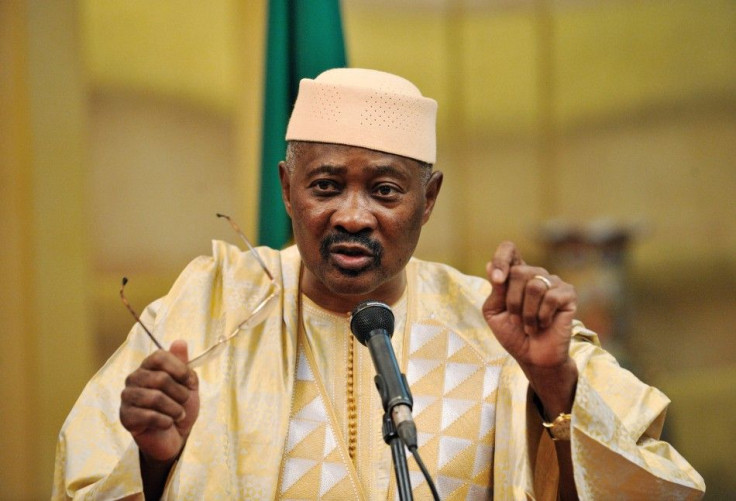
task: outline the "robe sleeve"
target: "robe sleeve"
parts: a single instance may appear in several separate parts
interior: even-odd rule
[[[599,346],[596,335],[577,323],[573,326],[574,338],[570,351],[578,367],[579,377],[572,413],[571,446],[575,483],[579,498],[588,500],[625,499],[701,499],[705,490],[703,478],[671,445],[659,439],[669,401],[662,392],[641,382],[630,372],[620,367],[613,357]],[[500,499],[556,499],[557,476],[556,457],[550,440],[541,425],[541,418],[530,396],[528,382],[517,364],[511,359],[502,372],[497,407],[496,449],[494,455],[494,495]]]
[[[295,317],[284,318],[283,307],[279,305],[262,324],[250,331],[249,343],[237,348],[230,344],[226,356],[218,356],[217,361],[198,368],[201,401],[199,417],[180,459],[171,469],[162,498],[179,498],[183,495],[205,499],[231,498],[234,491],[244,486],[268,493],[274,492],[279,473],[280,455],[286,435],[293,377],[295,342],[286,336],[284,324],[296,325]],[[58,440],[52,499],[143,499],[138,447],[119,419],[120,400],[125,380],[156,347],[137,323],[123,344],[88,383],[63,425]],[[213,241],[213,256],[202,256],[193,260],[179,276],[166,296],[154,302],[142,313],[141,318],[166,348],[176,339],[186,339],[190,354],[202,353],[225,333],[232,333],[248,314],[250,305],[261,300],[270,280],[250,254],[224,242]],[[265,249],[261,253],[273,271],[280,271],[282,252]],[[243,378],[232,384],[229,373],[271,375],[273,384],[269,387],[256,377]],[[248,455],[249,464],[256,473],[239,470],[240,455],[246,449],[257,452]],[[259,405],[265,410],[256,416],[240,411],[245,408],[252,409]],[[293,270],[299,270],[297,257],[290,260]],[[272,432],[266,435],[253,432],[270,427]],[[273,498],[269,494],[255,498]],[[299,273],[292,272],[295,281]],[[255,386],[264,391],[252,391]]]
[[[669,443],[659,440],[669,400],[662,392],[641,382],[630,372],[620,367],[614,358],[594,343],[582,341],[574,343],[573,354],[580,372],[572,413],[571,446],[576,486],[581,499],[607,499],[615,492],[617,497],[637,499],[701,499],[705,489],[704,479]],[[575,335],[590,339],[591,333],[579,324],[575,328]]]
[[[119,418],[120,400],[126,377],[138,367],[144,358],[157,349],[142,327],[136,323],[123,343],[86,385],[63,425],[57,443],[52,499],[143,499],[138,449],[130,434],[122,425]],[[210,257],[201,257],[192,261],[179,277],[168,295],[150,304],[140,315],[142,322],[156,334],[156,327],[167,315],[167,302],[181,290],[208,290],[207,286],[215,280],[215,261]],[[175,332],[157,333],[158,340],[166,346],[177,337],[176,329],[169,329]]]
[[[57,443],[52,499],[143,499],[142,482],[140,473],[138,449],[130,434],[121,424],[119,418],[120,395],[125,383],[125,379],[155,347],[141,327],[136,324],[122,345],[86,385],[63,425]],[[140,317],[148,327],[153,326],[160,300],[149,305]]]

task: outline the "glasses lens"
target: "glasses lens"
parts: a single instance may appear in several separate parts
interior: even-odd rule
[[[261,323],[266,319],[277,303],[279,286],[272,282],[269,294],[263,301],[259,303],[247,318],[237,326],[235,330],[228,336],[220,336],[216,343],[199,355],[188,362],[188,365],[193,368],[203,365],[205,362],[214,358],[223,351],[229,341],[236,337],[242,330],[255,327]]]
[[[240,324],[239,329],[250,328],[255,326],[264,321],[273,310],[277,303],[278,292],[279,288],[276,284],[272,284],[269,295],[254,309],[249,317],[245,321]]]
[[[225,339],[221,339],[221,340],[196,357],[190,360],[187,365],[192,368],[196,368],[202,366],[206,362],[214,358],[219,354],[223,352],[227,344]]]

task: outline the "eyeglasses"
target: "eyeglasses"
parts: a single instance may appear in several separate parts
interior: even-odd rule
[[[244,330],[255,326],[263,322],[275,305],[280,288],[274,279],[272,274],[255,248],[237,225],[229,216],[217,213],[217,217],[225,218],[234,230],[248,247],[249,251],[268,278],[270,282],[265,298],[258,303],[246,318],[228,335],[223,334],[218,337],[215,343],[193,358],[189,360],[188,365],[193,368],[199,367],[222,351],[231,340]],[[148,328],[144,325],[136,311],[132,308],[124,294],[124,288],[128,281],[124,276],[120,290],[120,296],[123,303],[156,346],[161,350],[165,349]]]

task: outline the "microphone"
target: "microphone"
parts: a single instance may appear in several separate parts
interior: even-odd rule
[[[393,334],[394,326],[394,316],[389,306],[377,301],[363,301],[352,311],[350,326],[352,332],[361,344],[368,347],[377,374],[374,379],[377,388],[382,400],[384,411],[390,415],[399,436],[410,450],[418,448],[416,427],[411,413],[413,401],[406,378],[400,371],[390,339]]]

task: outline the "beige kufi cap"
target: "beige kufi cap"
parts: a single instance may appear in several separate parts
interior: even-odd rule
[[[436,134],[435,129],[437,105],[436,101],[422,96],[417,87],[407,80],[392,74],[374,70],[351,68],[326,70],[314,79],[301,79],[298,96],[287,128],[286,139],[340,144],[362,147],[399,155],[434,164],[436,160]]]

